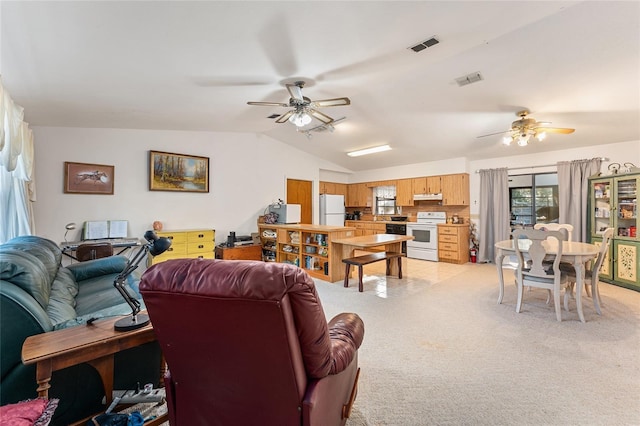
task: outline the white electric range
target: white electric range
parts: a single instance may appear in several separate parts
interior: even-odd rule
[[[417,221],[407,223],[407,235],[413,236],[415,239],[407,242],[407,257],[433,261],[438,261],[438,229],[437,225],[441,223],[446,223],[446,212],[417,212]]]

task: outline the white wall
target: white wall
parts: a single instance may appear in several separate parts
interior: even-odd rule
[[[318,198],[318,177],[320,168],[334,169],[338,167],[265,136],[249,134],[210,132],[34,127],[37,201],[34,206],[36,228],[35,233],[57,242],[62,241],[66,223],[77,222],[78,229],[69,232],[68,241],[79,239],[82,222],[90,220],[124,219],[129,221],[129,236],[142,236],[156,219],[164,223],[164,229],[173,230],[203,228],[216,229],[216,244],[223,242],[230,231],[235,231],[237,235],[246,235],[257,231],[257,218],[270,203],[280,198],[285,199],[286,178],[314,181],[314,199]],[[148,190],[148,164],[149,150],[204,156],[210,158],[210,193],[181,193]],[[63,194],[64,161],[115,165],[114,195]],[[314,220],[317,224],[317,206],[314,206]]]

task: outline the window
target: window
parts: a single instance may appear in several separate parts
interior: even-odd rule
[[[376,205],[375,214],[380,215],[389,215],[396,214],[396,190],[395,186],[378,186],[380,187],[375,187],[374,192],[376,201]]]
[[[538,174],[518,175],[509,177],[509,189],[511,220],[511,225],[532,225],[536,223],[545,223],[558,222],[559,215],[558,198],[557,173],[542,173]]]

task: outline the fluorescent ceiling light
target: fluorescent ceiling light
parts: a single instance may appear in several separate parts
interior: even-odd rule
[[[381,145],[383,146],[379,146],[366,149],[359,150],[347,153],[348,156],[354,157],[376,153],[391,150],[391,147],[388,145]]]

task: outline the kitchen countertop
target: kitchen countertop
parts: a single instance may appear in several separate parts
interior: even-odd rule
[[[303,230],[324,232],[349,230],[355,230],[355,228],[346,226],[315,225],[313,224],[271,224],[261,223],[258,225],[263,226],[294,230]]]
[[[345,222],[369,223],[378,224],[376,223],[385,224],[401,224],[414,223],[411,221],[400,221],[380,220],[375,221],[371,220],[346,220]]]

